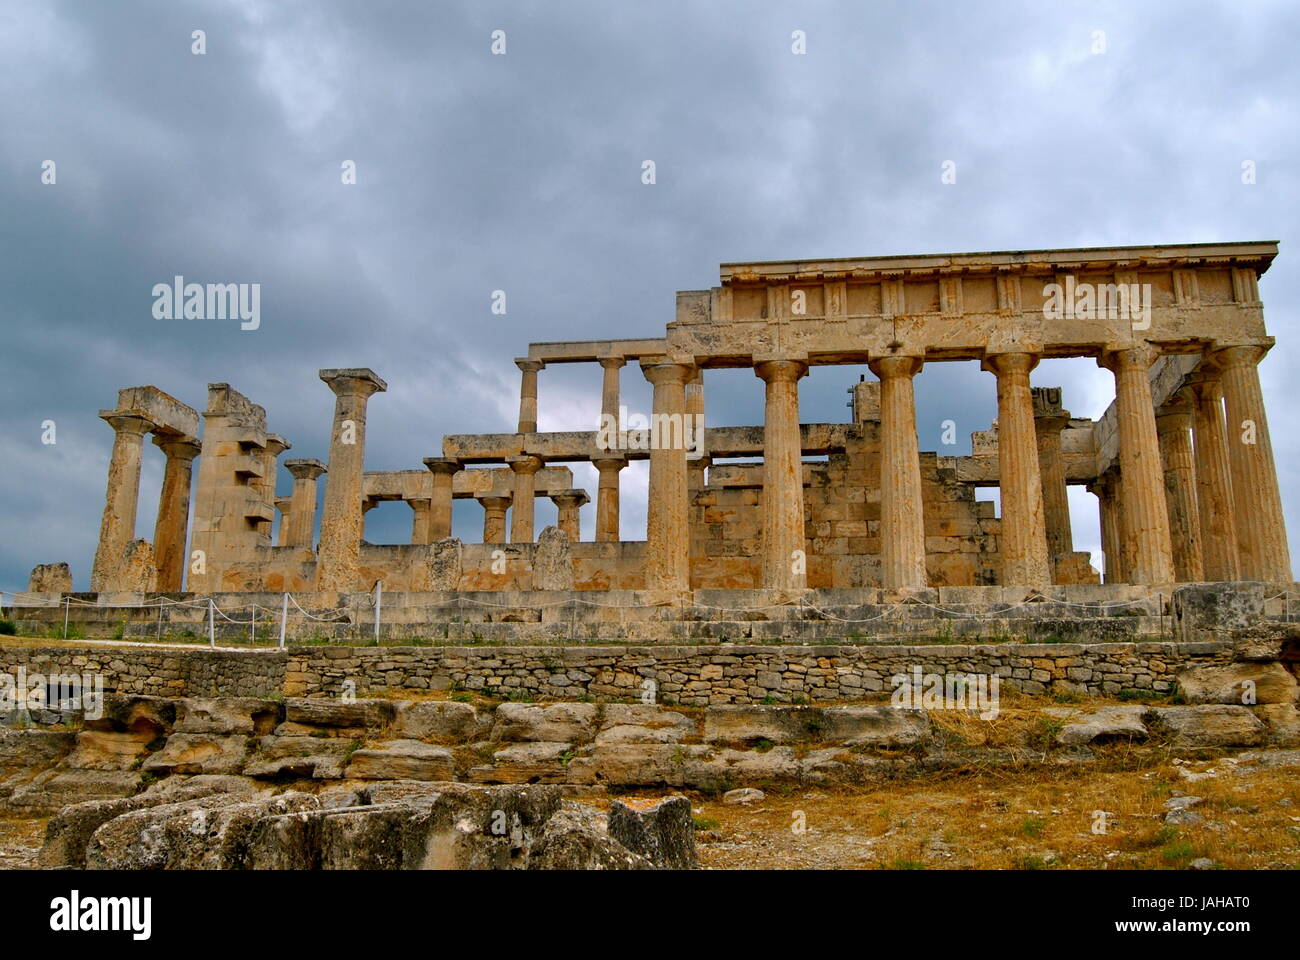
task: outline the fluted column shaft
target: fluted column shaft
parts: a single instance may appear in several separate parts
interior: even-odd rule
[[[521,387],[518,433],[533,433],[537,431],[538,413],[537,393],[538,385],[537,373],[543,366],[543,362],[525,359],[519,359],[515,361],[521,372]]]
[[[1065,462],[1061,450],[1061,432],[1070,420],[1067,416],[1038,416],[1035,421],[1037,451],[1041,479],[1045,529],[1049,556],[1055,580],[1060,580],[1056,573],[1058,565],[1066,561],[1074,551],[1073,544]]]
[[[425,458],[423,462],[432,474],[432,481],[428,535],[430,543],[450,537],[452,533],[454,487],[454,475],[464,467],[460,462],[452,458]]]
[[[1051,566],[1049,560],[1043,502],[1042,480],[1039,468],[1033,406],[1029,374],[1038,361],[1034,355],[1022,353],[992,355],[986,358],[985,367],[997,375],[999,479],[1002,512],[1000,542],[1003,586],[1044,586],[1051,583]]]
[[[1188,387],[1193,400],[1193,428],[1197,502],[1202,548],[1203,576],[1209,581],[1233,581],[1239,578],[1236,525],[1231,480],[1227,455],[1227,443],[1221,385],[1217,373],[1203,369],[1201,376],[1191,382]]]
[[[283,545],[309,549],[312,547],[317,505],[318,478],[327,472],[324,464],[314,459],[287,460],[284,465],[294,479],[287,519],[283,524]]]
[[[1227,449],[1232,488],[1235,498],[1239,572],[1242,579],[1268,581],[1291,581],[1292,573],[1279,487],[1266,413],[1256,366],[1266,351],[1261,346],[1228,346],[1215,351],[1212,356],[1221,373],[1227,424]]]
[[[1115,377],[1124,536],[1133,557],[1133,567],[1128,571],[1130,583],[1149,585],[1172,583],[1175,577],[1162,463],[1148,370],[1156,353],[1145,345],[1109,350],[1097,361],[1112,371]]]
[[[756,363],[755,372],[765,383],[765,411],[762,508],[763,586],[770,589],[800,589],[806,586],[806,555],[802,453],[798,406],[798,380],[807,373],[807,364],[792,360],[775,360]]]
[[[1204,579],[1199,515],[1196,500],[1196,473],[1191,439],[1192,403],[1187,397],[1175,396],[1162,407],[1156,418],[1158,436],[1164,473],[1165,492],[1175,576],[1179,582],[1198,582]]]
[[[646,587],[650,589],[684,591],[690,587],[686,450],[683,443],[658,444],[651,450],[647,508]],[[694,370],[690,365],[666,362],[643,364],[643,373],[653,385],[652,415],[660,418],[663,423],[680,423],[685,411],[684,385]],[[683,436],[680,432],[665,428],[658,431],[660,437]]]
[[[620,371],[627,361],[621,357],[607,357],[598,361],[603,370],[602,401],[602,415],[611,418],[617,422],[620,404]]]
[[[552,500],[557,506],[557,525],[568,537],[570,541],[577,542],[581,540],[580,508],[590,500],[587,494],[579,489],[550,495]]]
[[[1122,523],[1116,478],[1114,472],[1108,472],[1095,480],[1087,489],[1098,497],[1101,544],[1104,560],[1104,583],[1109,584],[1125,582]]]
[[[923,502],[918,441],[915,424],[914,376],[922,368],[922,359],[913,357],[886,357],[870,361],[869,367],[880,378],[880,418],[881,422],[880,497],[881,586],[887,589],[923,588],[927,582]]]
[[[154,442],[165,453],[166,461],[154,535],[154,553],[157,572],[157,589],[161,592],[176,592],[182,589],[186,564],[186,541],[194,459],[201,452],[197,441],[159,438],[155,435]]]
[[[483,507],[484,513],[483,544],[497,544],[506,542],[506,512],[511,504],[511,499],[508,495],[501,497],[478,497],[479,501]]]
[[[101,413],[101,417],[113,427],[115,435],[109,466],[105,507],[102,515],[100,535],[92,572],[92,591],[115,590],[126,548],[133,538],[137,512],[144,435],[152,429],[152,423],[142,418]]]

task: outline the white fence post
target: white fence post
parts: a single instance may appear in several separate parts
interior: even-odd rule
[[[374,633],[376,644],[378,647],[380,636],[382,596],[383,592],[382,581],[377,581],[376,585],[375,602],[375,616]]]
[[[65,597],[65,612],[63,632],[63,639],[67,640],[70,603],[71,598],[70,597]]]
[[[286,634],[286,627],[289,599],[289,595],[286,591],[283,596],[282,616],[281,620],[279,638],[279,646],[281,649],[285,648]]]
[[[215,648],[215,606],[213,598],[209,597],[209,621],[210,647]]]

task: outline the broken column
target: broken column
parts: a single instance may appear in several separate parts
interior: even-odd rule
[[[116,432],[109,466],[105,508],[102,515],[100,535],[91,576],[91,590],[98,592],[118,589],[118,582],[127,546],[133,539],[137,510],[144,435],[152,429],[153,424],[144,418],[105,410],[99,414]]]
[[[575,488],[549,494],[556,506],[558,518],[557,525],[568,537],[573,543],[581,540],[580,517],[580,508],[591,500],[585,490]]]
[[[521,387],[518,432],[522,434],[537,432],[538,413],[537,408],[537,374],[544,365],[541,361],[537,361],[526,358],[518,358],[515,362],[521,371]]]
[[[475,495],[484,510],[483,544],[498,544],[506,542],[506,513],[511,505],[511,497],[508,493],[504,495]]]
[[[358,588],[360,547],[364,529],[362,495],[367,400],[375,393],[386,390],[386,383],[368,368],[324,369],[318,374],[336,395],[329,460],[329,479],[326,489],[321,529],[316,588],[322,591],[351,591]]]

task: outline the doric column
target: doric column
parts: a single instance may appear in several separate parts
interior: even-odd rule
[[[694,495],[705,486],[705,471],[712,465],[713,457],[705,455],[694,458],[687,457],[688,481],[688,494]]]
[[[367,402],[374,393],[386,390],[386,383],[368,368],[321,370],[320,377],[336,395],[329,459],[329,480],[326,486],[317,571],[317,590],[350,592],[358,588],[360,546],[364,530],[362,492]]]
[[[1042,480],[1038,462],[1033,405],[1029,374],[1037,363],[1037,357],[1027,353],[1007,353],[986,356],[983,366],[997,375],[999,480],[1002,512],[1000,528],[1000,543],[1003,585],[1037,587],[1051,584],[1051,566],[1049,561],[1042,492]]]
[[[755,364],[755,374],[765,382],[765,409],[762,511],[763,586],[770,589],[800,589],[806,586],[806,556],[802,456],[798,401],[798,380],[807,373],[807,363],[793,360],[773,360]]]
[[[1204,580],[1199,516],[1196,500],[1196,479],[1191,434],[1193,404],[1188,395],[1180,393],[1170,398],[1157,412],[1156,423],[1164,475],[1165,493],[1175,577],[1180,582],[1198,582]]]
[[[1034,388],[1036,445],[1041,479],[1045,527],[1049,557],[1055,581],[1060,581],[1059,566],[1068,561],[1074,550],[1073,545],[1065,461],[1062,454],[1061,433],[1070,421],[1070,413],[1060,407],[1059,388]]]
[[[880,417],[881,425],[880,482],[881,512],[880,531],[881,553],[881,586],[888,590],[926,587],[927,579],[923,503],[917,434],[915,427],[914,377],[924,363],[920,357],[883,357],[869,361],[869,367],[880,380]]]
[[[266,445],[258,451],[256,456],[261,466],[262,476],[255,481],[259,497],[264,503],[273,504],[275,500],[275,495],[278,465],[278,457],[292,446],[284,437],[276,434],[266,434]],[[259,532],[265,536],[270,537],[272,521],[266,520],[259,524]]]
[[[125,549],[133,538],[137,512],[143,441],[144,435],[152,429],[153,423],[141,417],[117,414],[113,411],[101,411],[99,415],[115,429],[115,437],[109,466],[105,507],[102,515],[100,535],[92,572],[92,590],[97,592],[116,589]]]
[[[317,488],[318,478],[327,472],[325,464],[316,459],[296,459],[285,461],[285,466],[294,480],[287,523],[282,541],[285,546],[312,548],[317,502]]]
[[[157,573],[157,589],[161,592],[176,592],[182,589],[186,564],[186,537],[188,525],[193,461],[200,451],[200,443],[190,438],[162,437],[155,435],[152,441],[165,453],[166,461],[154,535],[154,554]]]
[[[543,362],[520,357],[515,362],[522,374],[521,381],[520,405],[518,433],[535,433],[537,429],[538,414],[537,401],[538,373],[544,366]]]
[[[462,462],[453,458],[424,458],[423,462],[433,475],[431,509],[428,542],[432,543],[451,536],[452,526],[453,484],[455,474],[463,468]]]
[[[585,490],[575,488],[554,493],[549,496],[557,507],[558,515],[558,526],[568,537],[573,543],[581,540],[580,517],[580,508],[591,500]]]
[[[692,375],[685,385],[684,394],[688,450],[693,453],[705,454],[703,429],[705,408],[704,397],[703,368],[696,367]],[[700,460],[697,456],[694,461],[688,459],[688,464]],[[696,436],[697,429],[701,435]]]
[[[599,541],[618,541],[620,537],[619,497],[620,493],[620,472],[628,464],[624,455],[607,455],[591,460],[599,474],[595,539]]]
[[[1117,471],[1112,468],[1089,484],[1087,489],[1098,497],[1101,544],[1104,559],[1104,583],[1109,584],[1125,582],[1125,559],[1123,549],[1122,522],[1117,484]]]
[[[622,357],[606,357],[599,360],[600,365],[603,369],[602,409],[602,417],[613,418],[613,422],[617,423],[620,404],[620,370],[626,363],[626,359]]]
[[[476,497],[484,509],[483,544],[498,544],[506,542],[506,513],[511,505],[511,495],[492,495],[486,496],[480,495]]]
[[[411,544],[428,544],[432,542],[431,535],[431,499],[413,498],[406,501],[412,510],[412,529]]]
[[[507,463],[514,474],[513,508],[511,518],[511,528],[510,543],[531,543],[534,539],[534,508],[536,473],[543,467],[543,461],[536,456],[527,455],[523,456],[507,458]]]
[[[1227,422],[1227,454],[1234,496],[1238,546],[1239,575],[1242,579],[1265,581],[1291,581],[1292,573],[1279,487],[1266,413],[1256,366],[1268,348],[1260,345],[1236,345],[1215,349],[1211,355],[1220,372]]]
[[[280,520],[276,545],[282,547],[288,544],[289,527],[293,501],[291,496],[277,496],[274,501],[274,505],[279,514]]]
[[[1204,578],[1211,581],[1233,581],[1239,578],[1237,545],[1238,540],[1228,459],[1222,389],[1218,372],[1204,360],[1187,385],[1193,401],[1193,424],[1195,468]]]
[[[1133,566],[1128,572],[1128,580],[1135,584],[1152,585],[1174,583],[1175,575],[1159,443],[1148,370],[1157,353],[1145,344],[1108,349],[1098,358],[1098,363],[1112,371],[1116,382],[1122,510],[1124,536],[1133,553]]]
[[[686,452],[681,429],[685,407],[684,386],[694,370],[692,365],[642,360],[643,373],[653,385],[652,414],[662,426],[657,432],[660,438],[670,438],[670,442],[655,443],[651,451],[647,506],[646,589],[686,591],[690,586]],[[680,429],[670,429],[673,423]]]

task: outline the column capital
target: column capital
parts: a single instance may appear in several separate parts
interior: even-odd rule
[[[509,493],[492,492],[487,494],[475,494],[474,498],[482,505],[484,509],[498,509],[505,510],[511,506],[513,499],[513,495]]]
[[[192,438],[155,434],[152,439],[153,443],[161,449],[168,459],[176,459],[184,461],[192,461],[201,453],[201,445],[199,441]]]
[[[544,465],[544,461],[539,457],[531,455],[524,455],[516,457],[508,457],[505,462],[515,474],[536,474]]]
[[[1053,432],[1060,433],[1068,424],[1071,418],[1069,411],[1063,411],[1058,414],[1035,416],[1034,421],[1035,431],[1040,434],[1049,434]]]
[[[283,465],[295,480],[314,480],[328,472],[325,464],[318,459],[304,458],[302,459],[293,459],[284,461]]]
[[[896,377],[912,377],[922,369],[924,361],[922,357],[916,356],[895,356],[891,355],[868,359],[867,366],[881,380],[890,379]]]
[[[778,359],[761,361],[755,364],[753,368],[756,376],[768,383],[779,382],[793,383],[807,374],[808,370],[808,363],[798,360]]]
[[[549,498],[559,507],[580,507],[590,502],[590,497],[584,489],[573,488],[554,492],[548,494]]]
[[[610,454],[593,457],[589,460],[598,471],[613,470],[621,470],[628,465],[628,459],[626,455],[622,454]]]
[[[537,360],[529,358],[516,358],[514,362],[521,372],[528,373],[536,373],[543,369],[545,365],[544,361]]]
[[[695,365],[672,362],[662,357],[656,358],[642,358],[641,363],[642,371],[647,380],[653,384],[666,384],[677,383],[684,384],[692,376]]]
[[[1185,428],[1190,426],[1190,418],[1193,413],[1194,401],[1187,387],[1172,394],[1156,411],[1157,425],[1158,429],[1167,429],[1179,427]]]
[[[107,422],[117,433],[142,437],[154,429],[155,423],[145,418],[134,414],[122,413],[115,410],[100,410],[99,417]]]
[[[275,498],[273,502],[274,506],[282,515],[287,516],[292,506],[292,497],[288,496],[280,496]]]
[[[597,361],[602,368],[607,369],[619,369],[626,365],[627,359],[621,356],[600,357]]]
[[[1145,341],[1139,343],[1114,343],[1105,345],[1097,358],[1098,365],[1116,374],[1123,366],[1138,366],[1146,370],[1161,356],[1161,350]]]
[[[1206,354],[1221,372],[1231,368],[1258,364],[1272,346],[1272,342],[1264,343],[1256,343],[1226,344],[1214,343]]]
[[[1022,373],[1027,374],[1036,367],[1040,359],[1038,354],[1029,352],[1006,352],[1002,353],[986,353],[981,362],[981,369],[999,376],[1014,373]]]
[[[369,368],[332,368],[319,370],[319,377],[338,396],[358,396],[367,398],[375,393],[387,391],[387,383]]]
[[[277,458],[282,453],[292,448],[292,444],[279,434],[266,434],[266,452],[272,456]]]
[[[463,463],[458,458],[438,457],[428,457],[421,461],[432,474],[451,476],[464,469]]]

